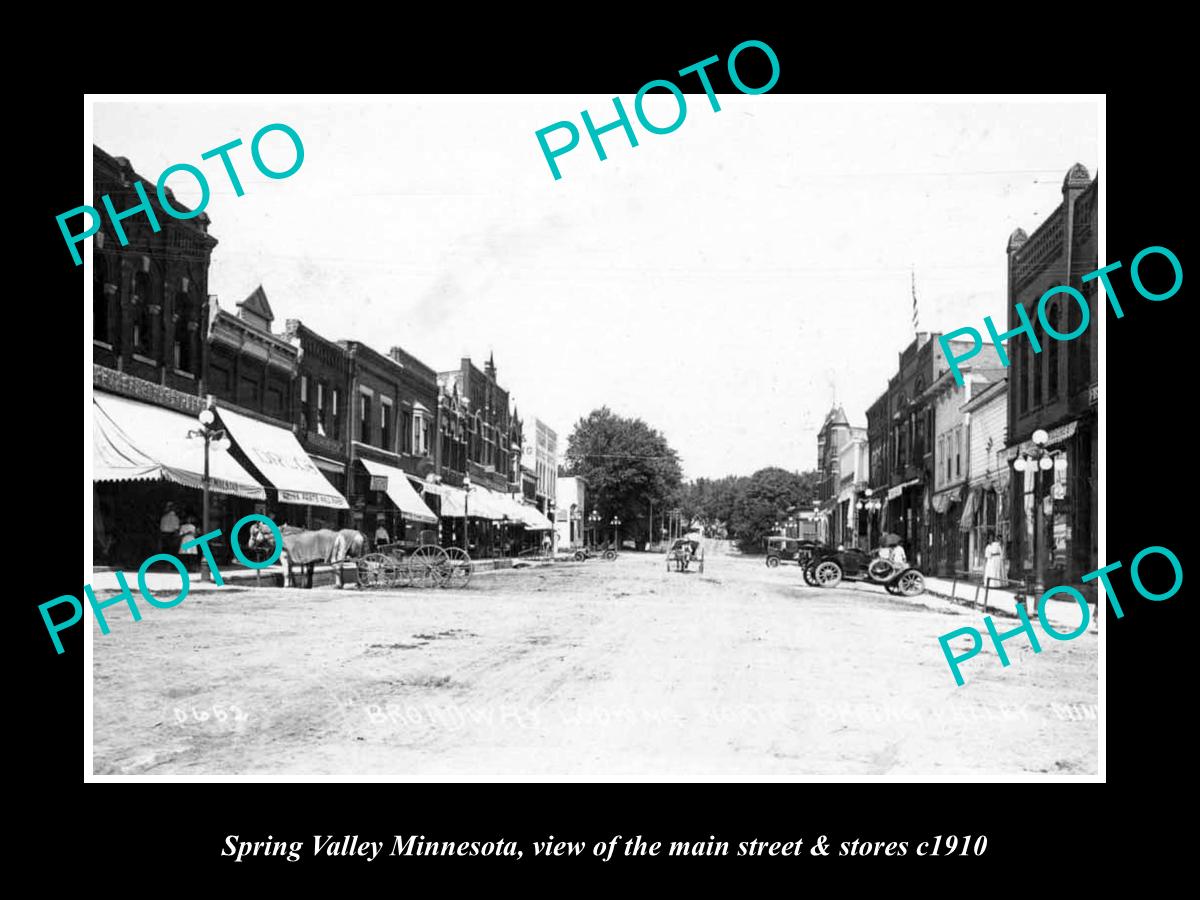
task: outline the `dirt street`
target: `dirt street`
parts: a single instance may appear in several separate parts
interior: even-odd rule
[[[737,778],[829,775],[955,778],[1025,772],[1094,774],[1097,766],[1097,640],[1094,630],[1068,643],[1046,639],[1036,656],[1022,636],[1005,644],[1013,665],[1002,669],[991,645],[964,666],[966,687],[956,687],[936,638],[958,627],[982,627],[981,614],[926,597],[909,600],[890,596],[878,587],[846,583],[835,591],[805,587],[796,566],[767,569],[761,557],[742,557],[710,542],[704,574],[667,572],[663,556],[625,552],[618,559],[479,574],[465,590],[293,590],[226,587],[192,595],[174,609],[143,608],[143,621],[133,624],[122,607],[112,607],[107,637],[94,625],[94,761],[96,774],[297,775],[308,773],[449,779],[544,777]]]

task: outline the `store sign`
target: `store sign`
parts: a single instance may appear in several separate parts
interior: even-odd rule
[[[388,476],[382,475],[371,475],[369,489],[372,491],[377,491],[386,492],[388,489]]]

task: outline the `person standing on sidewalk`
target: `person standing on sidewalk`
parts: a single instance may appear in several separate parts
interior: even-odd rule
[[[984,580],[985,586],[995,585],[1000,587],[1004,582],[1003,549],[994,531],[988,531],[989,542],[986,546],[984,553],[985,557]]]
[[[159,553],[168,553],[178,550],[178,542],[177,538],[180,528],[180,520],[175,510],[174,502],[167,502],[160,523],[159,531],[160,535],[159,548]]]

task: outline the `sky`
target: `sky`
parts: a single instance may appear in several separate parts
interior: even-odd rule
[[[99,101],[94,105],[93,139],[105,152],[126,157],[148,182],[175,162],[197,165],[210,181],[210,234],[216,237],[208,288],[228,310],[262,284],[281,329],[295,317],[328,338],[363,340],[382,352],[397,344],[440,372],[494,353],[499,379],[527,420],[536,415],[558,433],[560,455],[573,424],[602,404],[658,428],[680,453],[686,478],[747,474],[770,464],[797,471],[816,467],[816,433],[835,400],[858,426],[897,368],[898,353],[912,340],[912,280],[915,275],[921,330],[948,331],[992,317],[1005,322],[1006,240],[1017,226],[1030,234],[1061,201],[1061,180],[1076,161],[1096,175],[1100,139],[1095,102],[853,101],[770,94],[721,96],[715,113],[703,94],[688,95],[685,121],[672,134],[652,135],[633,119],[637,148],[617,129],[601,136],[609,158],[599,161],[580,119],[586,108],[597,127],[616,118],[611,96],[319,98]],[[304,143],[304,164],[288,179],[269,180],[250,161],[250,140],[261,127],[278,121],[293,127]],[[564,119],[581,130],[580,145],[557,159],[563,178],[554,180],[534,133]],[[230,154],[246,192],[236,197],[220,162],[200,155],[238,137],[244,142]],[[289,139],[275,131],[260,145],[267,166],[285,170],[294,158]],[[650,121],[665,125],[678,115],[670,94],[650,95],[644,108]],[[199,203],[197,183],[184,172],[168,182],[182,204]],[[561,130],[547,137],[554,148],[567,139]]]

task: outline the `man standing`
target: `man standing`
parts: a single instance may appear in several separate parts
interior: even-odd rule
[[[377,548],[390,543],[390,537],[381,517],[378,521],[378,526],[375,532],[375,544]]]
[[[173,502],[167,502],[160,523],[160,530],[159,553],[172,553],[178,550],[178,535],[180,528],[180,521]]]

